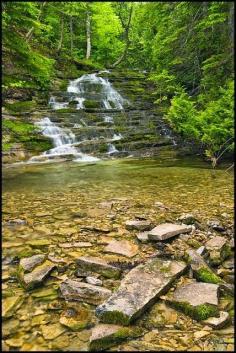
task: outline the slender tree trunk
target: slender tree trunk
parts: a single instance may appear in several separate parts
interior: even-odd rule
[[[73,20],[71,15],[70,18],[70,45],[71,57],[73,53]]]
[[[87,46],[86,55],[86,59],[89,59],[91,55],[91,27],[90,14],[91,13],[87,12],[86,25],[86,34]]]
[[[229,29],[229,33],[232,47],[231,51],[233,56],[234,54],[234,5],[233,1],[230,5],[229,16],[228,21]]]
[[[27,33],[25,37],[26,39],[30,40],[31,38],[35,27],[31,27],[29,31]],[[38,13],[37,20],[39,20],[42,13],[42,11],[44,7],[47,3],[48,2],[43,2],[41,5],[39,15]]]
[[[61,20],[61,29],[60,38],[57,49],[58,52],[61,50],[64,36],[64,18],[62,15]]]
[[[115,63],[110,66],[113,68],[118,65],[126,58],[128,50],[130,43],[129,36],[129,32],[132,15],[133,9],[133,5],[131,5],[129,15],[128,22],[126,26],[125,27],[124,22],[121,17],[121,22],[123,27],[125,30],[124,38],[125,42],[125,46],[124,50],[122,54]]]

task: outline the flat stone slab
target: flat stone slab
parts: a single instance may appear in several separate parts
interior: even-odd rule
[[[25,288],[26,289],[31,289],[41,284],[55,267],[57,266],[51,262],[47,260],[42,264],[41,265],[36,267],[32,272],[25,274],[20,271],[19,275],[21,283]]]
[[[218,308],[219,286],[215,284],[209,283],[197,282],[186,285],[180,287],[176,289],[171,298],[167,298],[166,302],[188,315],[199,321],[206,319],[211,316],[218,316]]]
[[[129,337],[138,337],[141,333],[141,331],[136,328],[136,329],[121,326],[117,325],[107,324],[99,324],[92,329],[92,334],[90,337],[89,346],[90,350],[98,351],[103,350],[107,348],[117,344],[126,339]]]
[[[30,272],[37,266],[43,263],[46,258],[46,255],[40,254],[38,255],[33,255],[33,256],[21,259],[19,264],[24,271],[26,272]]]
[[[4,319],[9,318],[14,315],[15,311],[20,307],[23,302],[23,298],[19,296],[15,296],[13,297],[9,297],[2,299],[2,318]]]
[[[209,252],[209,262],[213,265],[218,265],[222,262],[230,255],[231,251],[230,245],[229,244],[225,238],[220,236],[215,236],[215,237],[206,242],[205,245],[206,248]]]
[[[93,246],[92,243],[88,242],[76,242],[72,243],[61,243],[57,244],[60,246],[58,247],[65,248],[74,248],[79,247],[77,248],[87,247],[91,247]]]
[[[185,225],[181,225],[169,223],[164,223],[157,226],[150,231],[148,232],[148,236],[149,240],[156,240],[160,241],[165,240],[172,237],[180,234],[187,233],[191,232],[192,228]]]
[[[116,268],[116,267],[109,264],[106,260],[96,257],[90,257],[82,256],[76,260],[77,265],[78,263],[79,268],[85,271],[90,271],[99,273],[108,278],[119,278],[121,273],[120,269]]]
[[[138,246],[126,240],[122,240],[118,241],[117,240],[113,240],[105,247],[104,251],[122,255],[130,258],[131,257],[135,256],[138,252]]]
[[[96,308],[96,314],[102,322],[127,325],[139,316],[150,306],[155,302],[158,297],[167,292],[174,280],[180,276],[187,269],[187,265],[183,262],[173,261],[157,258],[146,262],[148,263],[139,265],[130,271],[121,282],[121,284],[117,291],[104,303]]]
[[[137,230],[141,231],[150,230],[152,227],[152,225],[150,221],[142,220],[128,220],[130,221],[126,221],[125,226],[127,230]]]
[[[221,329],[222,328],[228,324],[229,324],[231,320],[230,317],[229,313],[224,311],[220,311],[220,316],[218,317],[210,317],[202,322],[205,323],[205,324],[213,327],[217,329]]]
[[[65,300],[77,301],[81,301],[96,305],[100,304],[110,296],[112,292],[108,289],[93,285],[86,283],[81,282],[77,280],[73,280],[67,279],[67,280],[61,283],[60,286],[61,293]]]
[[[206,246],[207,250],[212,250],[216,249],[220,250],[227,242],[227,240],[223,237],[219,236],[215,236],[215,237],[211,239],[205,243],[205,248]]]

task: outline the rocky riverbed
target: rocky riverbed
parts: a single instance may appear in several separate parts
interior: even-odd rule
[[[106,349],[110,351],[174,350],[195,351],[234,351],[234,331],[233,326],[234,314],[233,291],[234,268],[233,215],[233,176],[223,170],[216,170],[214,176],[203,162],[184,160],[134,160],[130,159],[105,162],[87,165],[76,165],[70,162],[45,166],[29,165],[5,169],[3,175],[3,273],[2,277],[3,303],[3,349],[23,351],[82,351]]]

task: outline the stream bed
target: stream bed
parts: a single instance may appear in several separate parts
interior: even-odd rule
[[[123,263],[123,276],[137,263],[147,261],[157,250],[155,243],[141,243],[137,238],[137,231],[130,231],[125,228],[125,222],[134,219],[147,219],[155,225],[166,222],[175,223],[182,214],[192,213],[202,226],[192,232],[192,240],[202,245],[210,234],[214,235],[215,231],[206,227],[209,220],[218,220],[223,226],[225,230],[224,236],[230,239],[233,225],[233,174],[222,169],[211,170],[209,165],[199,160],[186,158],[117,159],[92,163],[79,163],[70,162],[46,164],[25,164],[3,169],[3,287],[3,302],[18,296],[19,300],[9,315],[3,320],[3,336],[5,350],[36,351],[60,350],[65,351],[87,351],[92,328],[99,322],[95,314],[96,305],[85,302],[67,302],[61,297],[59,287],[61,282],[67,279],[78,278],[78,267],[75,260],[81,256],[99,256],[113,263]],[[145,329],[143,335],[115,345],[107,350],[173,350],[212,350],[233,350],[233,323],[220,330],[214,330],[182,313],[170,308],[160,299],[133,324]],[[39,288],[27,291],[20,285],[17,275],[19,260],[36,254],[45,254],[57,266]],[[139,250],[132,258],[104,251],[106,247],[112,239],[121,240],[128,240]],[[74,330],[63,324],[66,312],[79,310],[85,316],[84,325]],[[103,287],[115,292],[121,282],[116,279],[109,279],[93,274],[102,281]],[[169,244],[169,250],[174,253],[186,249],[187,244],[182,240],[174,238]],[[232,311],[232,298],[225,297],[220,299],[220,306],[225,310]],[[188,284],[188,275],[178,280]],[[202,336],[195,333],[203,332]]]

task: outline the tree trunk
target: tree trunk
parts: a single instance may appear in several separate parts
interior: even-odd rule
[[[123,52],[119,59],[113,64],[112,63],[111,68],[113,68],[121,63],[126,57],[130,43],[129,36],[129,32],[132,15],[133,9],[133,3],[130,8],[128,22],[126,26],[125,27],[124,21],[120,18],[122,25],[125,30],[124,38],[125,40],[125,47]]]
[[[63,37],[64,33],[64,18],[62,15],[61,20],[61,31],[60,38],[57,49],[58,52],[61,50],[64,36]]]
[[[31,28],[27,33],[25,37],[26,39],[30,40],[32,36],[34,29],[34,27],[31,27]],[[43,8],[47,3],[48,2],[44,2],[41,4],[40,11],[37,17],[37,21],[39,20],[42,13]]]
[[[70,16],[70,45],[71,57],[73,53],[73,23],[72,16]]]
[[[91,29],[90,14],[91,13],[87,12],[86,25],[86,34],[87,46],[86,55],[86,59],[89,59],[91,55]]]
[[[233,56],[234,54],[234,5],[233,1],[230,5],[229,16],[228,21],[229,29],[229,33],[232,47],[231,51]]]

